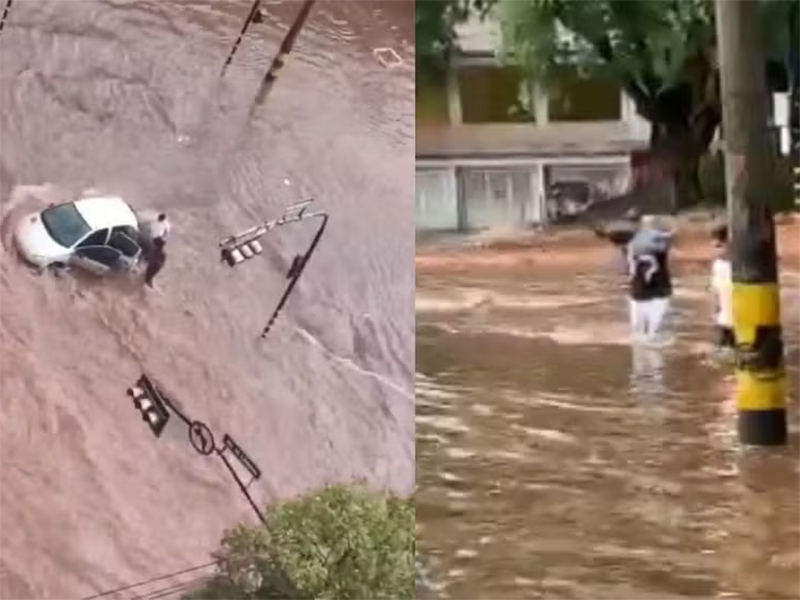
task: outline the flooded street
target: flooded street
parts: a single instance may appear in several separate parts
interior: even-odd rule
[[[144,370],[194,419],[205,421],[218,438],[229,433],[264,472],[249,490],[261,505],[330,482],[361,478],[405,493],[414,487],[413,138],[413,3],[319,0],[268,100],[249,123],[246,117],[262,78],[301,3],[263,3],[265,22],[251,26],[222,82],[219,70],[249,10],[251,1],[83,0],[16,0],[0,39],[0,193],[4,241],[0,266],[0,594],[4,598],[78,598],[207,562],[224,529],[255,516],[218,459],[200,457],[188,443],[186,428],[175,418],[157,441],[125,393]],[[134,208],[167,211],[173,225],[164,270],[146,293],[139,281],[101,281],[82,276],[37,276],[19,261],[6,236],[23,211],[43,209],[42,191],[23,187],[51,183],[68,196],[90,187],[124,196]],[[305,251],[316,228],[302,224],[284,226],[264,237],[264,255],[233,270],[219,263],[218,240],[282,214],[284,206],[308,197],[331,215],[327,232],[266,340],[257,338],[282,293],[293,256]],[[406,63],[388,70],[372,55],[375,47],[393,47]],[[114,599],[156,592],[164,581],[120,595]],[[207,569],[166,583],[171,586],[210,574]]]
[[[798,276],[786,274],[783,279],[787,364],[791,366],[790,447],[744,451],[738,446],[731,366],[714,354],[706,274],[682,274],[676,278],[674,342],[662,348],[631,348],[621,278],[599,273],[574,278],[493,275],[419,275],[417,285],[417,515],[421,550],[432,574],[428,598],[718,598],[797,598],[800,593],[797,406],[798,322]]]

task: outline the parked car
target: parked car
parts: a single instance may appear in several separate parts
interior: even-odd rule
[[[30,214],[22,219],[14,234],[15,243],[21,255],[26,261],[42,270],[51,267],[75,266],[100,275],[113,271],[128,271],[134,268],[142,255],[141,236],[137,215],[121,197],[113,196],[83,197],[75,202],[52,204],[42,212]]]
[[[548,212],[548,218],[551,223],[565,223],[574,221],[577,217],[594,199],[594,190],[589,182],[584,180],[563,180],[551,183],[548,187],[546,201]]]

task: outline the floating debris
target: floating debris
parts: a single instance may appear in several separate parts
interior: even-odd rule
[[[373,48],[373,54],[384,68],[395,68],[405,64],[402,58],[392,47]]]

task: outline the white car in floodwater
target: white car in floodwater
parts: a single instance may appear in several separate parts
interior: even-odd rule
[[[51,205],[41,212],[30,214],[23,218],[14,232],[14,239],[19,252],[26,261],[42,270],[52,267],[76,266],[102,276],[111,271],[130,271],[138,262],[142,253],[140,228],[136,212],[119,196],[99,196],[95,197],[85,197],[73,202]]]

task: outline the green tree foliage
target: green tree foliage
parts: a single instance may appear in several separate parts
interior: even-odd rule
[[[464,21],[472,14],[484,16],[496,0],[415,0],[415,43],[417,78],[421,79],[441,77],[457,37],[455,29],[457,24]]]
[[[221,560],[218,575],[209,585],[188,597],[195,600],[257,599],[412,599],[415,591],[415,516],[413,500],[376,494],[359,485],[355,486],[329,486],[318,492],[271,508],[266,527],[240,525],[225,533],[217,558]]]
[[[571,62],[586,72],[599,71],[613,76],[632,99],[639,115],[651,123],[651,149],[660,151],[675,179],[678,197],[683,204],[692,204],[700,198],[699,161],[708,148],[721,121],[713,0],[497,0],[496,16],[500,19],[505,55],[523,66],[530,78],[547,82],[553,66],[565,61]],[[774,59],[767,63],[767,78],[771,89],[786,89],[784,62],[788,48],[788,17],[792,0],[758,0],[761,7],[766,55]]]
[[[446,58],[450,51],[455,35],[454,27],[455,21],[452,11],[452,2],[445,0],[417,0],[415,8],[415,43],[417,76],[435,77],[440,75],[446,64]]]

